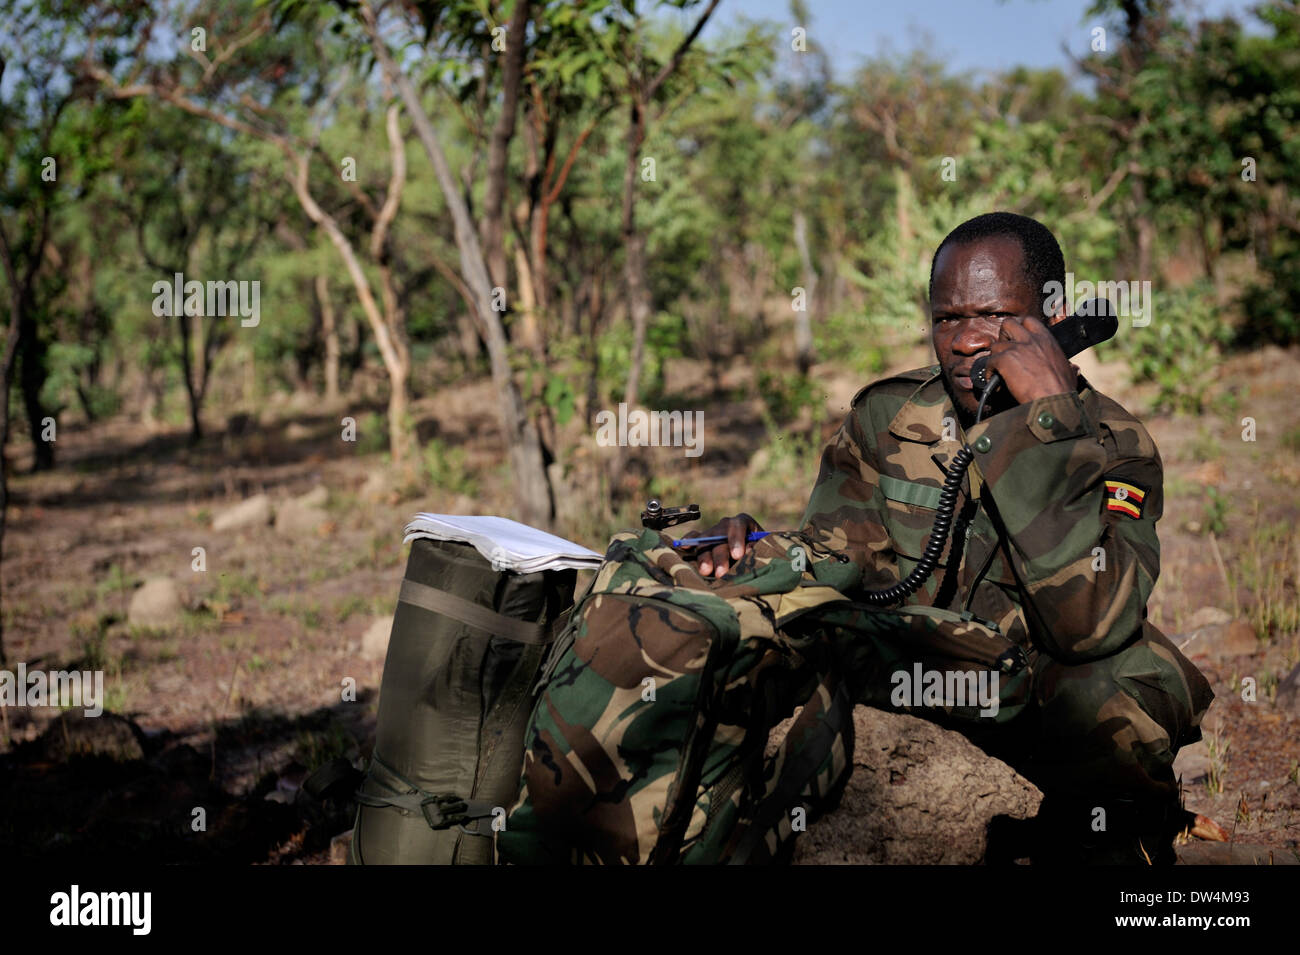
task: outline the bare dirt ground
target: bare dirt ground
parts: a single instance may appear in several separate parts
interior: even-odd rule
[[[17,469],[3,564],[3,609],[9,666],[105,669],[108,708],[133,720],[142,733],[123,731],[129,759],[65,759],[77,727],[54,722],[57,710],[6,707],[0,733],[0,845],[48,859],[271,863],[324,862],[331,837],[351,826],[340,809],[294,800],[308,770],[336,755],[365,756],[372,742],[383,653],[363,652],[362,635],[392,610],[404,563],[401,528],[414,512],[510,513],[489,383],[479,380],[416,403],[421,436],[463,456],[437,471],[444,484],[392,489],[376,442],[341,440],[340,419],[379,408],[326,407],[306,395],[265,408],[253,422],[211,423],[209,437],[192,447],[181,430],[153,430],[124,419],[60,429],[54,473],[26,474],[30,450],[16,443],[11,453]],[[1121,368],[1081,362],[1089,380],[1145,419],[1165,459],[1167,500],[1161,531],[1164,567],[1149,612],[1210,677],[1217,697],[1206,720],[1208,741],[1181,757],[1187,807],[1211,816],[1245,842],[1300,856],[1300,701],[1277,688],[1300,661],[1297,587],[1300,583],[1300,410],[1293,390],[1300,377],[1300,352],[1271,349],[1231,359],[1218,369],[1215,411],[1202,416],[1148,416],[1149,391],[1125,385]],[[673,503],[700,502],[707,520],[746,509],[771,528],[798,519],[815,471],[817,455],[793,441],[766,444],[751,373],[740,368],[724,383],[711,410],[708,454],[693,460],[661,448],[641,489]],[[559,532],[600,550],[609,531],[634,524],[639,499],[610,514],[592,506],[595,448],[577,420],[566,429],[572,470]],[[279,504],[321,485],[327,490],[326,520],[307,533],[284,533],[269,525],[214,532],[213,516],[259,492]],[[126,612],[138,583],[159,575],[177,583],[184,610],[175,624],[146,628],[129,623]],[[831,434],[859,383],[842,374],[826,379],[824,421],[812,423],[813,445]],[[1254,642],[1241,643],[1241,629],[1205,624],[1224,617],[1250,626]],[[900,357],[899,369],[928,363],[919,352]],[[1255,419],[1255,441],[1243,440],[1244,417]],[[195,547],[204,548],[206,570],[194,570]]]

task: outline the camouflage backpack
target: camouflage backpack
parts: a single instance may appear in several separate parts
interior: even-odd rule
[[[990,625],[964,613],[922,606],[884,610],[845,598],[861,576],[859,566],[801,533],[771,533],[722,580],[704,579],[657,531],[647,530],[615,535],[599,572],[554,645],[535,691],[540,693],[525,729],[521,792],[496,840],[498,862],[511,863],[753,863],[789,861],[797,834],[837,805],[852,768],[854,703],[900,708],[889,692],[890,677],[920,669],[968,677],[997,674],[995,723],[1013,718],[1027,703],[1030,674],[1022,653]],[[940,700],[941,719],[987,719],[973,700],[964,705]],[[781,744],[769,747],[770,730],[802,706]],[[901,709],[934,717],[933,702],[917,697]]]
[[[798,831],[837,804],[851,769],[853,695],[833,628],[798,625],[811,611],[847,603],[839,589],[855,580],[859,570],[845,558],[796,535],[770,534],[723,580],[704,579],[656,530],[616,534],[596,578],[554,646],[540,683],[541,692],[525,731],[522,791],[497,838],[498,861],[510,863],[743,863],[787,860]],[[801,704],[802,710],[780,746],[768,753],[769,731]]]

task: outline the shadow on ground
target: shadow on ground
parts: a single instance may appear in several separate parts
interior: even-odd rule
[[[0,856],[47,863],[213,864],[294,863],[328,851],[330,838],[352,826],[348,805],[317,801],[300,789],[312,769],[342,755],[356,763],[373,738],[371,706],[342,703],[293,716],[258,709],[216,725],[204,748],[175,733],[147,735],[128,719],[106,712],[98,718],[85,718],[79,709],[66,711],[37,738],[0,757]],[[367,704],[377,692],[361,692],[356,703]],[[245,792],[236,791],[240,777],[251,781]],[[243,763],[256,767],[249,774],[237,771]]]

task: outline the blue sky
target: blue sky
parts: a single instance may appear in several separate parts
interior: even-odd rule
[[[807,0],[812,20],[808,33],[829,53],[837,78],[845,78],[860,61],[887,49],[901,54],[920,46],[929,46],[933,54],[950,62],[952,71],[998,69],[1017,64],[1042,68],[1057,66],[1069,72],[1070,62],[1061,47],[1066,43],[1078,57],[1088,53],[1092,27],[1103,21],[1083,18],[1091,0],[852,0]],[[742,15],[754,19],[767,19],[792,26],[788,0],[723,0],[705,34],[706,38]],[[1191,6],[1212,17],[1232,12],[1243,23],[1259,25],[1247,12],[1252,0],[1198,0]]]

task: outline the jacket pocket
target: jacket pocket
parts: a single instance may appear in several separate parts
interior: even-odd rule
[[[894,551],[898,555],[900,576],[906,576],[916,565],[925,550],[938,509],[916,504],[908,504],[887,500],[886,517]],[[952,544],[951,531],[938,563],[938,567],[947,567]]]

